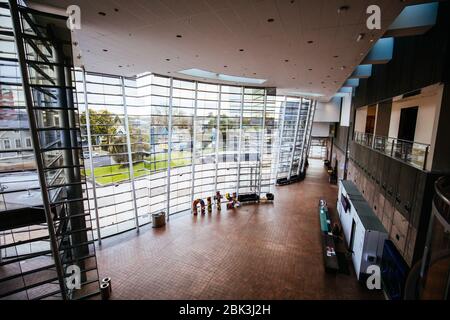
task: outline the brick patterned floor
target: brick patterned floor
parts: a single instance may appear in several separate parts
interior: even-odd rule
[[[173,216],[165,228],[153,229],[149,226],[143,227],[138,235],[133,231],[104,240],[97,252],[100,277],[112,277],[112,299],[382,299],[381,293],[370,292],[357,282],[353,269],[351,275],[331,275],[324,272],[317,205],[321,196],[327,200],[334,217],[338,187],[328,184],[327,175],[321,163],[312,161],[306,180],[292,185],[276,188],[274,204],[247,205],[235,210],[224,210],[219,214],[192,216]]]

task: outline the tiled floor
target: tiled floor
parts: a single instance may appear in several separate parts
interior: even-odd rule
[[[317,205],[319,198],[325,197],[334,215],[338,187],[327,184],[327,175],[321,163],[312,161],[305,181],[295,184],[276,188],[274,204],[247,205],[235,210],[224,210],[219,214],[193,216],[189,215],[171,217],[170,223],[163,229],[142,228],[138,236],[134,231],[104,240],[97,252],[100,276],[112,276],[112,299],[382,299],[381,293],[370,292],[357,282],[353,270],[351,275],[331,275],[324,272]]]

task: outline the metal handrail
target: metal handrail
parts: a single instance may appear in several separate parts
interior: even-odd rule
[[[393,158],[399,159],[415,167],[418,167],[423,170],[426,170],[427,163],[430,144],[412,141],[386,136],[382,136],[369,133],[355,131],[354,141],[370,148],[384,153]],[[414,156],[413,150],[420,151],[420,156],[414,161],[408,159],[408,156]],[[400,152],[400,156],[396,155]],[[423,155],[423,159],[419,158]],[[407,148],[409,144],[410,148]]]

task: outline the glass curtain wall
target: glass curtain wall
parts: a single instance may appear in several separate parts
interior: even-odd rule
[[[213,196],[215,192],[218,178],[217,173],[217,161],[219,141],[222,137],[218,132],[218,124],[220,120],[220,100],[219,85],[203,83],[197,82],[196,108],[196,114],[194,119],[195,123],[195,134],[193,144],[195,153],[194,154],[193,174],[192,178],[193,192],[192,200],[197,199],[205,199],[206,197]]]
[[[98,222],[100,226],[102,236],[106,236],[130,229],[135,227],[135,217],[134,198],[130,178],[130,163],[128,155],[126,126],[125,119],[124,91],[132,91],[136,83],[127,81],[127,87],[123,86],[121,77],[85,73],[85,86],[83,82],[83,75],[81,71],[76,71],[78,104],[81,116],[81,124],[83,155],[86,169],[84,173],[87,181],[92,217],[99,216]],[[132,167],[136,166],[136,173],[140,175],[139,162]],[[132,148],[136,148],[136,144],[132,143]],[[131,103],[129,109],[134,108]]]
[[[266,89],[261,89],[245,88],[242,115],[239,159],[238,168],[238,186],[237,194],[259,193],[259,188],[261,176],[261,160],[264,123]]]
[[[130,78],[90,73],[85,73],[85,85],[82,71],[77,71],[76,78],[83,139],[83,154],[86,164],[85,176],[88,182],[91,215],[98,218],[100,231],[96,236],[104,237],[141,226],[149,222],[151,214],[163,211],[169,216],[181,212],[191,212],[193,200],[213,197],[218,190],[223,194],[236,192],[242,194],[254,193],[260,195],[272,191],[278,166],[278,145],[280,140],[284,143],[291,143],[286,149],[293,150],[296,116],[283,121],[288,113],[297,115],[301,100],[266,94],[268,89],[213,84],[145,74]],[[286,140],[286,131],[280,136],[279,129],[281,123],[286,130],[292,127],[291,141]],[[287,114],[284,106],[284,101],[288,101]]]

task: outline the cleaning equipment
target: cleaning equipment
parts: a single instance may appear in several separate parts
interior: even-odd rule
[[[199,214],[198,213],[197,205],[200,204],[201,208],[201,214],[204,215],[205,213],[205,202],[201,199],[195,199],[193,203],[193,214],[195,215]]]
[[[217,191],[215,196],[214,197],[215,202],[216,200],[217,211],[221,211],[221,200],[223,197],[220,192],[221,191]]]
[[[213,213],[212,212],[212,199],[211,197],[207,197],[207,209],[209,214]]]

